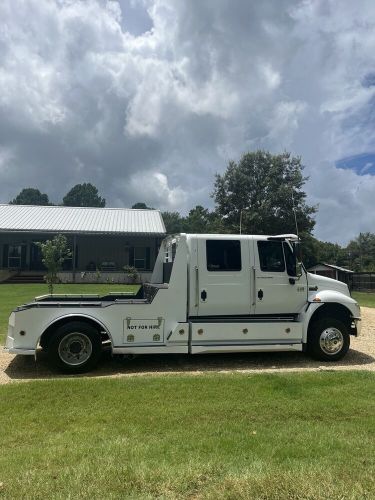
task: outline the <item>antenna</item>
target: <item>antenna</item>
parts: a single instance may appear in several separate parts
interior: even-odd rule
[[[292,205],[294,216],[297,237],[299,238],[299,233],[297,219],[295,207],[293,191],[292,191],[291,195],[292,199]]]

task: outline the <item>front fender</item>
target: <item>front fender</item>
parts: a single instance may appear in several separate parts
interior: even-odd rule
[[[345,294],[338,291],[332,290],[323,290],[309,295],[308,302],[313,303],[334,303],[342,305],[346,307],[350,311],[351,315],[354,319],[361,319],[360,305],[351,297]]]
[[[311,319],[316,312],[325,305],[339,306],[345,308],[356,325],[356,335],[359,336],[361,329],[361,314],[359,304],[351,297],[337,291],[327,290],[320,291],[321,292],[309,295],[307,306],[300,312],[300,317],[303,322],[303,343],[307,343],[307,337],[308,329]]]
[[[302,343],[306,343],[307,341],[307,337],[308,329],[311,318],[316,311],[323,305],[323,303],[313,302],[309,302],[300,313],[299,315],[301,320],[303,324],[303,328]]]

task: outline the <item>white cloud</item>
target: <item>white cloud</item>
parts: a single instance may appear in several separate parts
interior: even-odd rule
[[[2,147],[0,147],[0,173],[3,178],[8,176],[7,175],[7,171],[9,171],[11,163],[14,157],[12,151],[6,148]]]
[[[289,148],[293,141],[295,132],[298,128],[301,119],[301,115],[306,111],[306,103],[299,101],[291,102],[281,101],[275,106],[273,114],[269,123],[270,132],[269,136],[272,142],[273,139],[283,143],[285,148]]]
[[[275,89],[280,86],[281,81],[281,77],[279,73],[273,69],[271,65],[267,63],[263,63],[260,68],[261,72],[263,75],[265,83],[271,90]]]
[[[355,4],[336,0],[276,0],[269,2],[210,0],[203,2],[184,2],[172,0],[3,0],[0,5],[0,150],[13,152],[1,164],[0,196],[3,202],[13,198],[22,187],[37,186],[57,202],[75,182],[89,181],[96,183],[109,203],[128,206],[137,201],[143,201],[158,208],[187,210],[197,203],[208,206],[215,172],[224,170],[228,159],[237,159],[245,150],[263,147],[275,152],[287,149],[302,156],[310,178],[307,188],[310,203],[319,203],[316,234],[327,239],[346,241],[361,230],[375,231],[371,195],[375,188],[375,178],[367,174],[361,178],[351,171],[335,169],[336,159],[374,150],[375,132],[374,122],[375,86],[362,84],[375,70],[375,8],[372,0],[359,0]]]
[[[183,189],[180,186],[170,187],[167,176],[159,171],[148,172],[137,173],[131,176],[129,183],[124,188],[131,200],[132,198],[134,203],[140,199],[146,199],[148,204],[157,208],[164,210],[179,210],[181,206],[184,206],[187,200],[187,196]]]

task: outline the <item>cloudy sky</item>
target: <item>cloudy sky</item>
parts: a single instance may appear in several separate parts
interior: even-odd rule
[[[244,151],[264,148],[276,153],[285,150],[301,155],[310,179],[306,186],[309,204],[319,204],[315,235],[321,239],[345,243],[361,231],[375,231],[374,203],[375,193],[375,7],[373,0],[188,0],[0,0],[0,203],[8,202],[24,187],[39,187],[56,204],[74,184],[87,181],[96,184],[110,206],[131,206],[134,202],[143,201],[157,208],[185,212],[196,204],[214,207],[210,197],[215,172],[224,172],[229,159],[237,160]]]

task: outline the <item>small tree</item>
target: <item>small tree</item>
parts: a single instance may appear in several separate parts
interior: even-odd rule
[[[82,184],[78,184],[71,188],[71,190],[67,193],[63,199],[63,206],[82,207],[105,207],[106,203],[105,199],[99,196],[98,188],[90,183],[84,183]]]
[[[13,200],[9,202],[9,204],[16,205],[40,205],[44,206],[46,205],[50,205],[49,199],[47,194],[41,193],[39,189],[33,188],[24,188]]]
[[[303,166],[300,157],[294,157],[288,152],[274,155],[266,151],[259,150],[244,154],[238,162],[231,161],[223,174],[216,174],[213,196],[216,203],[216,211],[230,232],[238,232],[241,218],[242,232],[250,234],[267,234],[290,233],[296,232],[295,219],[296,215],[300,232],[311,233],[315,225],[314,216],[318,207],[306,205],[306,194],[303,190],[304,185],[308,178],[303,176]]]
[[[168,212],[162,212],[162,216],[166,230],[167,234],[173,234],[183,232],[183,219],[179,213],[180,212],[170,212],[166,211]]]
[[[219,216],[215,212],[211,212],[207,209],[199,205],[190,210],[188,216],[183,219],[183,231],[190,233],[218,233],[222,232],[221,223]]]
[[[138,203],[133,204],[131,208],[134,209],[149,209],[151,210],[152,208],[147,206],[144,202],[136,202]]]
[[[135,267],[126,265],[126,266],[123,267],[123,270],[126,276],[130,279],[131,283],[136,283],[139,279],[139,275],[137,270]]]
[[[53,294],[53,287],[58,281],[58,272],[60,272],[64,261],[73,255],[67,246],[67,238],[63,235],[60,234],[55,236],[52,240],[48,240],[44,243],[40,242],[37,243],[42,253],[42,261],[48,270],[45,279],[48,285],[49,293]]]

